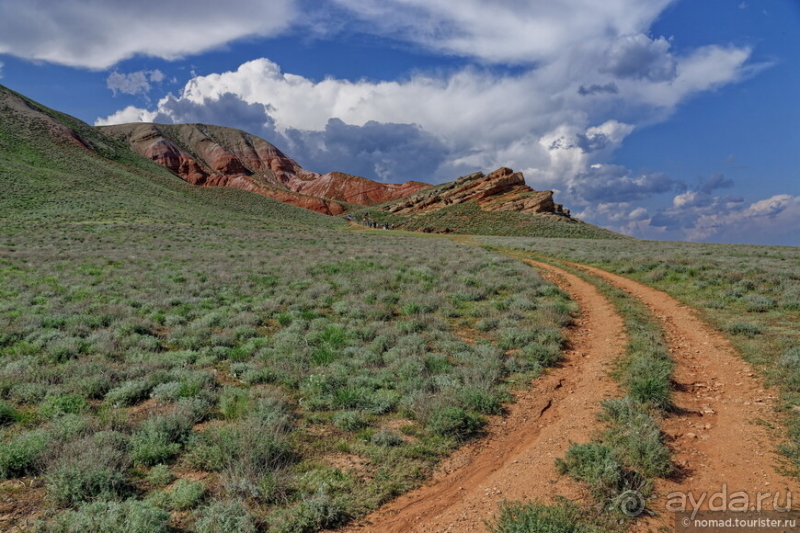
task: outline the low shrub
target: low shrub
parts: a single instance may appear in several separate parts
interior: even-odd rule
[[[368,422],[362,414],[356,411],[342,411],[334,414],[332,418],[332,422],[335,427],[344,431],[356,431],[367,426]]]
[[[587,483],[594,497],[601,501],[612,499],[623,490],[625,485],[623,468],[617,459],[611,447],[597,442],[589,442],[584,444],[575,444],[570,447],[563,458],[556,458],[556,465],[560,475],[568,475],[573,478]]]
[[[489,525],[491,533],[599,533],[600,530],[583,523],[586,518],[585,512],[573,504],[545,505],[537,502],[517,503],[506,502],[500,506],[500,514],[496,520]]]
[[[113,407],[126,407],[134,405],[147,398],[151,388],[150,384],[144,380],[130,380],[123,383],[117,387],[107,392],[105,396],[105,401]]]
[[[195,532],[200,533],[256,533],[255,523],[243,501],[234,498],[234,500],[216,501],[196,512]]]
[[[53,444],[49,436],[44,430],[37,430],[18,435],[4,443],[0,447],[0,479],[9,479],[38,473],[42,466],[41,461],[43,453]]]
[[[81,377],[72,384],[72,389],[83,396],[90,399],[102,399],[112,387],[112,381],[110,377],[102,374]]]
[[[746,310],[750,312],[759,312],[759,313],[768,311],[777,307],[777,303],[775,299],[759,294],[748,294],[743,297]]]
[[[630,397],[637,402],[663,410],[669,410],[672,406],[671,396],[672,392],[671,376],[672,370],[672,365],[670,361],[646,357],[635,358],[626,369],[625,382]]]
[[[7,403],[3,401],[0,401],[0,426],[12,423],[16,421],[17,415],[16,411]]]
[[[788,389],[794,391],[800,391],[800,346],[789,349],[781,355],[777,362],[777,370],[782,374],[782,380]]]
[[[529,361],[537,363],[543,367],[549,367],[553,366],[561,360],[562,354],[560,343],[549,343],[545,344],[535,341],[525,345],[521,351],[524,358]]]
[[[749,338],[753,338],[761,334],[761,329],[757,325],[747,322],[738,321],[728,324],[726,328],[725,328],[728,333],[735,335],[741,335]]]
[[[531,329],[516,327],[508,327],[498,330],[499,336],[498,345],[501,349],[506,350],[519,349],[532,342],[536,341],[537,332]]]
[[[165,403],[176,401],[180,398],[183,387],[181,383],[176,381],[172,381],[170,382],[162,383],[154,387],[150,393],[150,397]]]
[[[493,330],[497,328],[499,324],[499,319],[495,317],[487,317],[483,318],[476,323],[476,328],[480,331],[484,332],[488,332]]]
[[[166,462],[179,453],[191,433],[194,420],[192,414],[186,411],[180,410],[172,414],[155,416],[144,421],[140,427],[133,435],[131,441],[131,455],[135,463],[144,466],[150,466]]]
[[[146,502],[131,500],[122,502],[102,501],[88,503],[82,506],[77,511],[69,510],[62,513],[49,523],[37,523],[34,527],[35,533],[79,533],[83,532],[102,533],[168,533],[172,530],[169,526],[170,513]]]
[[[464,387],[458,393],[459,403],[465,408],[480,413],[490,415],[500,414],[503,408],[502,401],[499,395],[483,388],[473,387]]]
[[[162,487],[171,483],[176,478],[167,465],[163,464],[159,464],[150,469],[146,477],[147,482],[155,486]]]
[[[131,490],[125,473],[129,461],[127,455],[112,444],[99,444],[92,436],[68,444],[52,462],[45,475],[48,498],[59,506],[70,506],[94,500],[116,500],[125,496]]]
[[[225,420],[234,420],[244,415],[250,409],[250,400],[248,391],[244,389],[235,387],[230,387],[226,386],[220,395],[219,400],[219,409],[222,416]]]
[[[270,523],[271,529],[279,533],[313,533],[320,530],[335,528],[345,523],[351,516],[348,510],[352,504],[344,497],[336,497],[328,494],[321,488],[317,493],[310,497],[304,498],[301,503],[285,512],[279,514],[279,519]]]
[[[392,447],[402,445],[404,441],[402,436],[390,430],[384,428],[374,433],[370,440],[372,444],[385,447]]]
[[[438,435],[451,437],[461,440],[467,439],[478,434],[484,426],[486,422],[484,418],[477,414],[466,411],[458,407],[444,407],[434,411],[429,417],[426,425],[433,432]]]
[[[609,423],[610,427],[604,434],[604,441],[615,449],[626,464],[647,477],[667,477],[674,471],[669,448],[664,444],[659,426],[642,405],[638,404],[629,397],[619,399],[611,399],[603,402],[602,407],[601,419]]]
[[[40,405],[38,411],[40,415],[46,418],[51,418],[67,414],[79,414],[89,409],[89,405],[84,397],[76,395],[66,395],[64,396],[48,396]]]
[[[183,479],[179,479],[173,486],[169,494],[169,499],[170,505],[173,510],[187,510],[195,507],[200,504],[206,494],[204,485],[200,482]]]

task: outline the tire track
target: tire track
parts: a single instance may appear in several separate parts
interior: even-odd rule
[[[697,316],[697,312],[663,292],[624,277],[594,267],[564,262],[570,266],[596,276],[621,289],[645,303],[657,318],[665,332],[675,364],[673,399],[678,411],[662,423],[662,430],[665,434],[679,472],[672,480],[656,480],[655,487],[659,497],[651,506],[657,513],[656,517],[638,523],[634,529],[643,531],[674,526],[674,516],[666,510],[667,495],[676,492],[693,494],[697,502],[705,492],[708,497],[727,488],[728,495],[743,490],[754,503],[759,493],[780,494],[779,505],[784,506],[787,491],[800,496],[800,486],[797,481],[776,471],[780,464],[776,452],[778,437],[763,421],[774,420],[777,392],[766,388],[747,362],[742,359],[727,339]],[[773,501],[771,496],[764,504],[764,509],[772,509]],[[795,509],[800,503],[800,498],[795,497]],[[700,508],[708,508],[707,500]]]
[[[483,532],[487,530],[485,521],[494,517],[502,500],[540,499],[549,502],[556,493],[572,499],[586,498],[581,485],[556,472],[554,460],[565,453],[571,442],[585,442],[601,427],[596,418],[601,400],[617,395],[617,386],[608,375],[608,365],[623,354],[626,341],[623,322],[611,303],[590,283],[549,264],[526,260],[531,265],[541,270],[581,305],[581,315],[570,333],[567,353],[561,365],[534,382],[529,390],[519,393],[506,418],[494,417],[490,422],[486,437],[470,444],[442,464],[430,483],[403,496],[372,513],[358,524],[345,529],[346,532]]]

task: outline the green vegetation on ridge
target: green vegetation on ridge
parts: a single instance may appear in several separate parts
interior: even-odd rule
[[[553,216],[539,216],[510,211],[482,211],[476,202],[472,201],[461,204],[452,205],[430,213],[411,215],[393,214],[383,210],[374,208],[367,208],[349,213],[361,220],[367,215],[371,221],[393,225],[399,229],[411,231],[422,231],[430,233],[448,233],[482,235],[530,237],[534,236],[547,238],[556,237],[590,239],[629,239],[624,236],[575,219]]]

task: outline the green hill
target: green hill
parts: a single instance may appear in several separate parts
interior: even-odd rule
[[[237,189],[195,187],[85,124],[0,87],[0,503],[12,502],[3,527],[28,531],[127,530],[133,532],[208,530],[208,517],[221,517],[242,531],[312,531],[339,527],[427,480],[436,462],[482,429],[486,415],[500,413],[509,397],[508,383],[524,383],[558,360],[563,341],[561,330],[575,309],[566,296],[524,264],[479,247],[391,232],[340,231],[346,222]]]
[[[481,210],[477,202],[470,202],[449,206],[436,211],[420,214],[393,214],[386,211],[373,208],[363,209],[350,214],[360,220],[366,216],[380,224],[386,223],[398,229],[430,233],[445,233],[500,236],[562,238],[607,239],[630,239],[628,237],[576,219],[563,219],[531,215],[510,211],[502,212]]]
[[[229,222],[262,224],[270,223],[310,225],[332,228],[343,225],[343,221],[246,192],[227,188],[201,188],[188,184],[168,171],[133,152],[124,144],[105,135],[97,129],[69,116],[44,107],[0,85],[0,185],[4,193],[0,197],[0,217],[4,222],[45,223],[166,223],[217,224]]]

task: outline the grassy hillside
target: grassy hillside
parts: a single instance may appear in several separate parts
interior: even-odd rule
[[[77,223],[84,222],[137,224],[141,223],[192,224],[201,225],[248,222],[252,224],[278,223],[333,227],[343,225],[342,221],[290,206],[246,192],[229,189],[198,188],[185,183],[165,169],[135,154],[124,145],[76,119],[41,106],[0,86],[0,185],[4,193],[0,198],[0,218],[6,223]],[[72,130],[85,148],[65,133]]]
[[[481,431],[486,415],[500,413],[510,382],[525,382],[559,359],[564,327],[575,309],[562,293],[519,262],[446,241],[337,230],[345,222],[237,190],[194,188],[89,127],[0,89],[0,390],[0,505],[5,527],[49,532],[126,530],[132,533],[182,530],[311,532],[348,521],[423,481],[439,458]]]
[[[393,225],[398,229],[413,231],[423,231],[431,233],[449,233],[483,235],[558,238],[607,239],[630,239],[625,236],[578,220],[552,216],[536,216],[515,212],[483,211],[474,201],[453,205],[433,212],[417,215],[392,214],[380,209],[370,208],[357,211],[350,214],[360,220],[368,215],[370,220]]]

